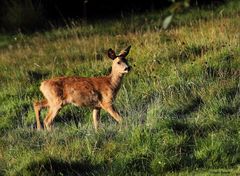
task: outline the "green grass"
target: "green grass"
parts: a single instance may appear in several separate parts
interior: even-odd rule
[[[73,21],[72,26],[56,29],[43,33],[37,33],[30,35],[18,34],[14,36],[1,36],[0,51],[0,175],[238,175],[240,160],[240,84],[239,80],[240,70],[240,7],[238,1],[233,1],[214,9],[192,9],[175,17],[169,29],[164,31],[160,28],[165,12],[150,12],[143,15],[135,15],[113,21],[98,22],[83,25]],[[61,111],[55,121],[54,128],[51,132],[43,131],[38,132],[35,128],[35,117],[32,105],[33,100],[42,98],[39,88],[40,82],[45,79],[62,75],[96,76],[108,74],[111,62],[106,56],[107,49],[111,47],[118,51],[129,44],[133,45],[128,59],[133,67],[132,72],[126,76],[116,101],[116,105],[125,119],[121,128],[113,121],[105,111],[101,112],[101,127],[98,133],[94,133],[90,109],[78,108],[69,105]]]

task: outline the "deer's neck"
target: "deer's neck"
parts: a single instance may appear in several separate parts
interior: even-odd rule
[[[117,93],[120,87],[122,82],[123,76],[122,74],[114,74],[113,72],[109,75],[113,91],[116,93]]]

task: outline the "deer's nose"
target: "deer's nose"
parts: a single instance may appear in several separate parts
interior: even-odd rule
[[[129,66],[125,68],[124,71],[130,71],[131,70],[131,66]]]

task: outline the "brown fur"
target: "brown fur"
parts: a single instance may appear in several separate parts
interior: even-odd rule
[[[122,123],[122,118],[117,111],[113,105],[113,102],[117,94],[121,84],[124,74],[129,72],[130,68],[125,57],[128,53],[130,49],[129,46],[126,50],[122,50],[118,57],[113,50],[109,48],[108,55],[113,60],[112,67],[112,71],[110,75],[99,77],[86,78],[84,77],[57,77],[52,79],[46,80],[41,83],[40,89],[43,94],[45,99],[41,101],[34,102],[34,108],[36,116],[37,125],[37,129],[41,129],[40,116],[40,112],[42,108],[49,108],[47,115],[44,120],[44,124],[45,128],[50,129],[53,121],[55,117],[62,107],[67,104],[73,104],[80,107],[91,107],[93,110],[93,118],[94,128],[97,130],[100,117],[100,110],[103,109],[109,113],[118,123]]]

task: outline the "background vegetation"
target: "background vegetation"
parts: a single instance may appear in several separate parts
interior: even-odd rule
[[[150,0],[146,1],[130,0],[126,1],[120,0],[111,1],[113,0],[71,0],[70,2],[67,0],[0,0],[0,32],[10,33],[15,32],[26,32],[30,33],[36,31],[41,31],[46,30],[55,26],[62,26],[71,24],[71,20],[74,19],[74,21],[92,22],[100,19],[104,19],[123,18],[130,14],[134,14],[160,9],[164,9],[170,6],[170,10],[172,13],[181,11],[190,5],[195,6],[200,6],[204,5],[215,6],[220,4],[224,2],[225,0],[164,0]]]
[[[195,8],[190,10],[186,13],[175,16],[168,30],[161,30],[162,20],[165,13],[161,11],[149,12],[142,15],[132,15],[127,18],[96,22],[92,24],[84,25],[75,21],[63,28],[56,28],[46,32],[27,35],[20,32],[15,36],[5,35],[0,35],[0,168],[0,175],[166,175],[185,174],[214,175],[239,174],[240,153],[240,84],[239,80],[240,72],[240,3],[236,0],[216,8],[204,9]],[[105,111],[101,113],[102,121],[100,132],[95,133],[92,126],[91,111],[71,106],[65,107],[57,117],[52,132],[35,130],[35,117],[32,105],[33,100],[42,98],[39,88],[40,82],[45,79],[62,75],[96,76],[108,74],[111,62],[106,56],[106,51],[110,47],[118,51],[129,44],[133,45],[129,57],[130,63],[133,67],[132,71],[125,79],[116,102],[117,106],[124,118],[124,123],[121,130]]]

